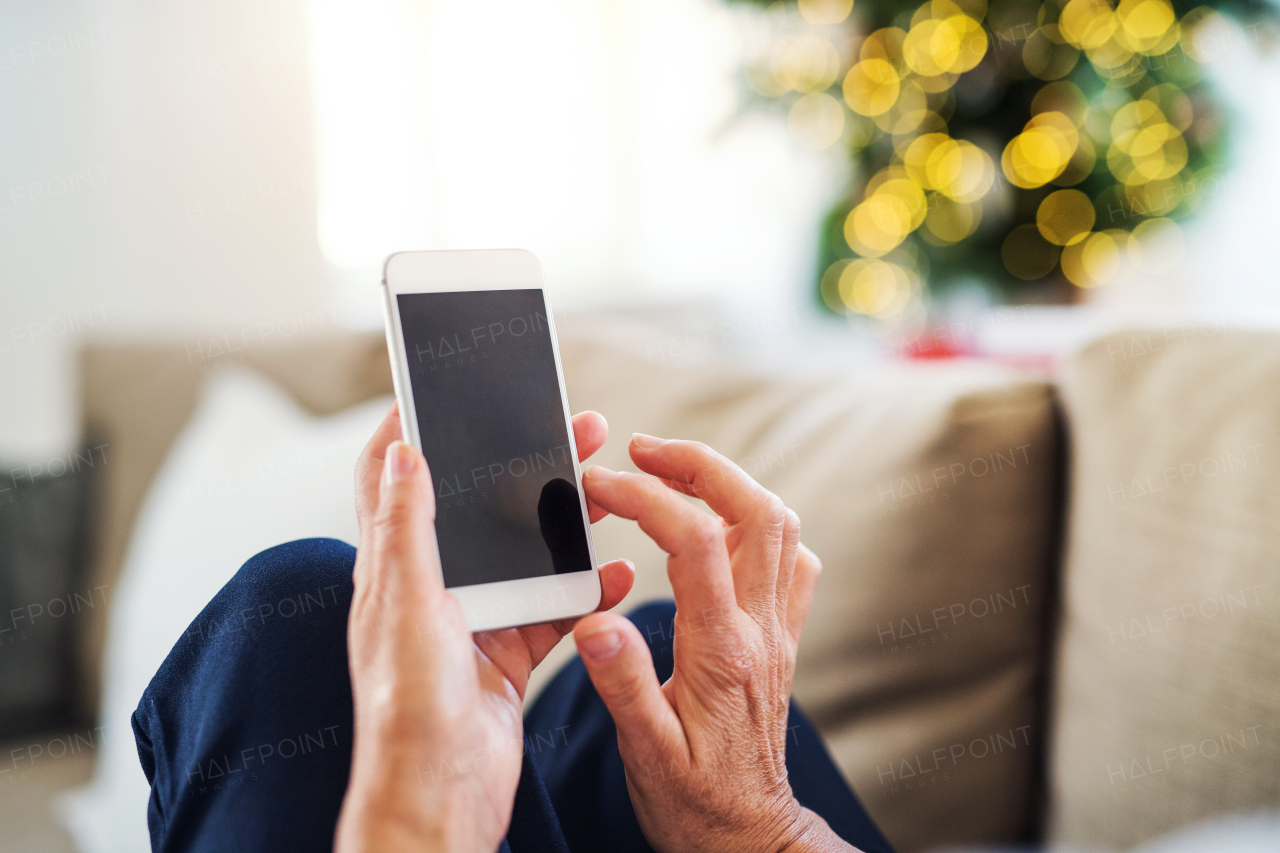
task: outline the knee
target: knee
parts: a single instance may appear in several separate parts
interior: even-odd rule
[[[286,542],[258,553],[243,564],[233,581],[258,589],[267,591],[319,584],[322,588],[333,585],[350,587],[356,551],[353,547],[339,540],[327,538],[312,538]]]
[[[352,575],[356,550],[340,540],[314,538],[288,542],[260,552],[246,561],[219,596],[229,614],[237,614],[246,624],[255,622],[264,627],[269,621],[291,620],[300,615],[345,622],[352,594]]]

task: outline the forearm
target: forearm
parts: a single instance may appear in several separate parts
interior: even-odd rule
[[[412,850],[427,853],[468,853],[485,850],[486,843],[475,837],[476,819],[474,799],[447,788],[425,790],[408,776],[396,779],[393,773],[362,774],[354,772],[343,805],[335,837],[334,853],[371,853],[388,850]]]

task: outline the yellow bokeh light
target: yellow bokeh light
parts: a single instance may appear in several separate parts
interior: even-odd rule
[[[1122,0],[1114,14],[1120,26],[1119,40],[1123,41],[1127,47],[1135,52],[1153,55],[1165,52],[1175,44],[1180,34],[1176,21],[1176,15],[1168,0]]]
[[[747,65],[745,72],[748,85],[759,94],[768,98],[776,98],[785,95],[791,88],[777,78],[771,63],[753,63]]]
[[[1105,231],[1092,234],[1084,241],[1081,260],[1086,274],[1091,280],[1099,284],[1110,283],[1118,277],[1123,260],[1121,253],[1122,248],[1110,231]]]
[[[1134,229],[1128,245],[1129,257],[1136,268],[1144,272],[1155,274],[1164,274],[1172,271],[1180,264],[1185,255],[1185,239],[1179,226],[1168,218],[1154,218],[1145,220]]]
[[[1058,21],[1058,26],[1062,36],[1069,43],[1078,48],[1087,50],[1101,47],[1112,37],[1118,26],[1115,14],[1105,0],[1071,0],[1063,8]]]
[[[1184,14],[1181,24],[1184,35],[1189,36],[1181,39],[1180,46],[1192,60],[1201,63],[1208,63],[1221,56],[1222,42],[1217,38],[1205,38],[1216,31],[1220,34],[1225,24],[1224,16],[1207,6],[1199,6]]]
[[[843,303],[849,310],[881,319],[886,319],[897,315],[909,302],[912,296],[914,280],[912,273],[897,264],[877,259],[862,258],[851,262],[841,271],[838,283],[839,293]]]
[[[799,0],[798,5],[801,14],[808,23],[820,25],[831,25],[841,23],[847,19],[853,8],[854,0]]]
[[[1073,186],[1085,180],[1095,169],[1097,160],[1095,148],[1088,138],[1081,136],[1076,149],[1063,172],[1050,182],[1055,185],[1065,187]]]
[[[1135,134],[1129,145],[1129,154],[1134,164],[1134,173],[1140,176],[1142,181],[1161,180],[1172,178],[1179,173],[1186,164],[1188,155],[1185,139],[1172,125],[1164,123],[1141,129]]]
[[[782,51],[776,58],[773,69],[775,77],[788,88],[803,92],[817,92],[825,90],[838,78],[840,65],[839,52],[829,40],[813,34],[807,34],[788,39]]]
[[[883,113],[872,117],[873,122],[885,132],[890,134],[911,132],[923,119],[923,115],[912,115],[927,110],[927,100],[921,92],[909,83],[905,83],[901,88],[898,99],[890,109]]]
[[[946,74],[959,74],[976,67],[985,55],[989,45],[988,37],[980,22],[964,13],[955,4],[948,2],[947,7],[956,13],[942,19],[928,16],[929,4],[921,6],[902,43],[902,54],[905,62],[916,74],[926,78],[934,78]]]
[[[1027,189],[1041,186],[1055,179],[1064,172],[1077,148],[1079,137],[1074,125],[1064,114],[1052,111],[1037,114],[1028,122],[1024,131],[1009,142],[1002,155],[1002,169],[1007,179],[1016,186]]]
[[[943,74],[954,60],[958,45],[955,41],[956,33],[947,27],[935,45],[934,38],[942,24],[933,18],[925,18],[911,27],[904,41],[903,50],[906,63],[917,74],[928,77]],[[941,59],[936,52],[938,49],[948,52]]]
[[[959,74],[976,67],[985,55],[989,45],[988,37],[980,22],[967,14],[957,5],[949,0],[934,0],[933,4],[922,5],[913,17],[912,27],[903,40],[901,50],[905,62],[917,74],[927,78],[948,74]]]
[[[1167,121],[1181,132],[1185,132],[1192,124],[1194,117],[1193,107],[1189,98],[1179,87],[1170,83],[1152,85],[1142,94],[1142,100],[1149,101],[1157,106]]]
[[[1059,142],[1063,155],[1070,156],[1079,143],[1079,135],[1074,122],[1066,115],[1057,111],[1045,111],[1036,114],[1025,124],[1025,129],[1037,128],[1056,131],[1055,139]]]
[[[1109,229],[1090,234],[1085,239],[1065,248],[1061,259],[1064,275],[1074,284],[1083,288],[1088,288],[1117,283],[1128,277],[1132,271],[1127,252],[1128,245],[1131,241],[1128,233],[1118,229]]]
[[[984,197],[994,184],[995,172],[994,165],[987,153],[977,146],[965,140],[955,140],[932,152],[926,166],[934,187],[943,194],[956,201],[970,203],[977,201]]]
[[[748,83],[759,92],[796,99],[788,115],[789,130],[800,145],[817,150],[840,144],[862,164],[884,166],[864,186],[861,198],[843,219],[843,237],[858,258],[837,261],[822,275],[821,296],[833,310],[883,319],[901,316],[907,305],[924,306],[929,265],[956,253],[936,250],[966,242],[981,228],[984,235],[1004,234],[1000,257],[1010,276],[1029,282],[1060,274],[1081,288],[1115,284],[1138,270],[1156,275],[1170,272],[1185,254],[1184,235],[1170,218],[1195,209],[1188,179],[1188,139],[1198,159],[1223,118],[1213,112],[1200,116],[1187,93],[1204,71],[1193,61],[1171,68],[1158,57],[1179,45],[1194,61],[1206,48],[1195,36],[1219,16],[1203,7],[1180,18],[1169,0],[1003,0],[988,10],[988,0],[919,0],[892,20],[906,28],[886,27],[865,35],[851,14],[856,0],[796,0],[811,32],[788,28],[767,42],[770,60],[747,66]],[[992,108],[1008,86],[1022,110],[1031,92],[1030,119],[1002,150],[978,137],[987,150],[950,133],[965,133]],[[1091,175],[1116,179],[1094,201],[1073,186],[1092,187]],[[998,171],[1023,193],[994,185]],[[839,49],[819,32],[850,39]],[[1104,226],[1139,222],[1132,232]],[[829,94],[845,68],[840,94]]]
[[[1060,251],[1058,247],[1045,240],[1035,225],[1025,224],[1016,227],[1006,236],[1001,248],[1001,256],[1006,269],[1017,278],[1029,281],[1037,280],[1049,274],[1057,263]]]
[[[927,208],[926,199],[920,186],[908,178],[894,178],[877,186],[873,200],[892,199],[892,205],[895,211],[900,211],[906,222],[908,233],[922,224]]]
[[[844,108],[834,97],[824,92],[808,94],[797,100],[790,111],[788,123],[793,137],[804,147],[815,150],[820,150],[828,147],[838,141],[843,133],[845,122]]]
[[[859,59],[863,60],[872,59],[881,59],[890,63],[896,70],[903,68],[905,61],[903,55],[903,46],[906,36],[906,32],[899,28],[892,27],[879,29],[866,37],[859,50]]]
[[[938,186],[931,177],[928,168],[931,156],[938,147],[953,141],[944,133],[928,133],[918,137],[910,143],[903,155],[903,165],[908,175],[917,183],[924,188],[937,190]]]
[[[898,177],[893,174],[902,170],[885,170],[878,176],[881,180],[869,183],[865,200],[854,208],[846,218],[844,232],[847,244],[859,254],[869,257],[879,257],[897,246],[922,223],[927,212],[926,200],[920,187],[913,181],[905,177]]]
[[[1123,184],[1125,199],[1133,212],[1148,216],[1162,216],[1176,209],[1183,200],[1183,181],[1176,177],[1165,179],[1159,179],[1139,184]]]
[[[951,73],[961,73],[971,70],[979,64],[985,55],[988,47],[988,37],[981,24],[966,14],[957,14],[946,18],[934,33],[932,49],[939,62],[943,61],[948,55],[952,57],[945,70]]]
[[[1060,263],[1063,274],[1071,283],[1083,288],[1093,287],[1097,284],[1091,280],[1084,270],[1083,259],[1084,241],[1082,240],[1063,249],[1060,259]]]
[[[1177,128],[1167,122],[1161,110],[1152,100],[1139,99],[1120,108],[1113,119],[1111,128],[1113,143],[1107,153],[1108,166],[1113,175],[1122,182],[1129,185],[1172,178],[1186,165],[1188,153],[1185,140]]]
[[[1143,183],[1141,175],[1137,173],[1132,160],[1128,156],[1119,143],[1114,143],[1107,149],[1107,167],[1113,177],[1125,185],[1137,185]]]
[[[912,86],[918,88],[923,92],[931,94],[942,94],[950,91],[957,81],[959,75],[948,72],[932,76],[912,75],[911,80]]]
[[[987,0],[932,0],[931,8],[934,17],[941,19],[959,13],[964,14],[977,21],[981,21],[986,15],[988,8]]]
[[[900,92],[900,82],[898,74],[889,62],[883,59],[872,58],[862,60],[851,68],[844,81],[843,88],[844,98],[853,111],[866,116],[877,116],[889,110],[897,100]]]
[[[1059,39],[1056,25],[1049,24],[1039,28],[1031,34],[1022,47],[1023,66],[1034,76],[1044,80],[1057,80],[1068,74],[1077,64],[1079,57],[1079,49],[1074,46]]]
[[[1077,190],[1068,189],[1052,192],[1042,201],[1037,212],[1037,227],[1043,237],[1050,242],[1060,246],[1067,246],[1083,240],[1093,227],[1096,215],[1092,201],[1083,193]]]
[[[1165,123],[1166,119],[1159,107],[1153,100],[1145,99],[1140,99],[1126,104],[1118,110],[1112,120],[1111,127],[1111,137],[1118,142],[1121,138],[1129,138],[1131,133],[1152,125]],[[1122,146],[1122,150],[1128,150]]]
[[[868,182],[864,191],[865,197],[869,197],[878,191],[879,187],[891,180],[910,179],[910,175],[904,168],[897,166],[888,166],[877,172]]]
[[[1191,204],[1183,195],[1194,104],[1182,89],[1196,78],[1174,72],[1157,73],[1145,57],[1158,56],[1192,36],[1214,13],[1193,13],[1180,23],[1170,0],[1031,0],[1018,22],[1037,11],[1011,56],[996,56],[995,74],[1044,79],[1031,103],[1031,119],[1007,144],[998,160],[1004,177],[1017,188],[1052,190],[1036,204],[1035,224],[1025,220],[1005,234],[1000,255],[1012,277],[1034,282],[1062,269],[1062,275],[1081,288],[1124,281],[1135,270],[1167,274],[1184,254],[1184,238],[1176,223],[1163,217]],[[1013,13],[997,4],[988,21],[987,0],[929,0],[915,5],[907,29],[884,27],[846,47],[842,98],[855,115],[827,93],[840,59],[830,42],[817,36],[790,36],[771,70],[788,89],[804,95],[790,109],[789,124],[795,138],[808,148],[826,148],[842,141],[860,151],[873,137],[884,147],[892,136],[891,164],[866,182],[861,202],[851,208],[843,223],[844,240],[859,257],[838,262],[823,277],[823,298],[837,310],[879,318],[895,316],[921,297],[920,275],[902,258],[967,241],[983,223],[984,201],[996,181],[995,149],[990,153],[949,133],[948,121],[961,121],[966,106],[952,90],[961,73],[992,74],[990,33]],[[1104,160],[1116,182],[1108,191],[1111,206],[1144,219],[1131,234],[1096,222],[1106,211],[1082,192],[1070,188],[1085,181]],[[801,13],[813,25],[838,24],[849,19],[854,0],[800,0]],[[1079,64],[1081,52],[1107,85],[1087,97],[1078,85],[1064,79]],[[987,201],[987,215],[1026,217],[1022,195],[1014,211],[1007,190]],[[801,58],[806,43],[818,58]]]
[[[1088,113],[1088,99],[1077,85],[1068,81],[1059,81],[1043,85],[1035,95],[1031,103],[1031,111],[1033,115],[1046,112],[1055,112],[1062,113],[1071,120],[1075,127],[1079,128],[1083,125]]]
[[[874,119],[887,127],[889,132],[898,137],[911,138],[915,134],[942,131],[946,129],[946,124],[937,113],[922,107],[900,111],[903,105],[901,97],[899,103],[890,111]]]
[[[851,152],[861,151],[883,136],[882,131],[871,121],[855,115],[847,124],[849,131],[847,139]]]
[[[938,243],[944,245],[959,242],[974,233],[981,221],[981,206],[973,203],[957,202],[942,194],[936,194],[929,201],[929,209],[925,219],[926,230],[936,238]]]
[[[1090,61],[1111,83],[1123,83],[1129,73],[1139,75],[1144,73],[1141,67],[1136,65],[1126,72],[1125,67],[1132,61],[1134,53],[1120,37],[1121,33],[1117,30],[1108,40],[1101,45],[1084,49]]]
[[[845,229],[846,243],[860,254],[871,257],[879,257],[900,244],[907,234],[907,220],[896,214],[891,202],[878,205],[864,201],[853,209],[846,221]]]
[[[953,14],[955,10],[949,7],[943,7],[943,12],[941,15],[935,14],[933,4],[929,2],[925,2],[920,4],[913,13],[910,19],[910,29],[923,22],[930,19],[939,20],[949,14]]]

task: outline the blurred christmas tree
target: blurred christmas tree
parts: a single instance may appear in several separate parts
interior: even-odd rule
[[[821,238],[818,288],[824,305],[837,312],[895,321],[922,310],[927,292],[977,282],[1005,301],[1072,301],[1072,290],[1117,282],[1136,270],[1156,274],[1171,270],[1181,258],[1182,238],[1178,223],[1220,189],[1227,131],[1225,111],[1203,79],[1206,62],[1259,38],[1259,21],[1273,21],[1272,7],[1256,0],[1212,4],[1251,26],[1232,26],[1211,6],[1187,7],[1175,0],[990,0],[859,0],[800,0],[794,3],[747,1],[770,6],[770,32],[744,70],[755,94],[787,108],[793,136],[810,148],[845,146],[854,165],[851,191],[827,216]]]

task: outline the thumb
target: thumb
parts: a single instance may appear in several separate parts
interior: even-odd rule
[[[614,613],[596,613],[581,619],[574,630],[574,638],[591,681],[610,712],[619,733],[623,756],[644,759],[639,753],[656,753],[661,758],[680,731],[680,724],[657,679],[651,653],[636,627],[628,620]]]
[[[434,492],[426,461],[417,449],[402,441],[394,441],[387,448],[374,519],[372,548],[377,558],[372,563],[374,573],[392,576],[377,579],[402,590],[415,588],[430,595],[443,591],[443,581],[439,567],[434,528],[435,510]]]

